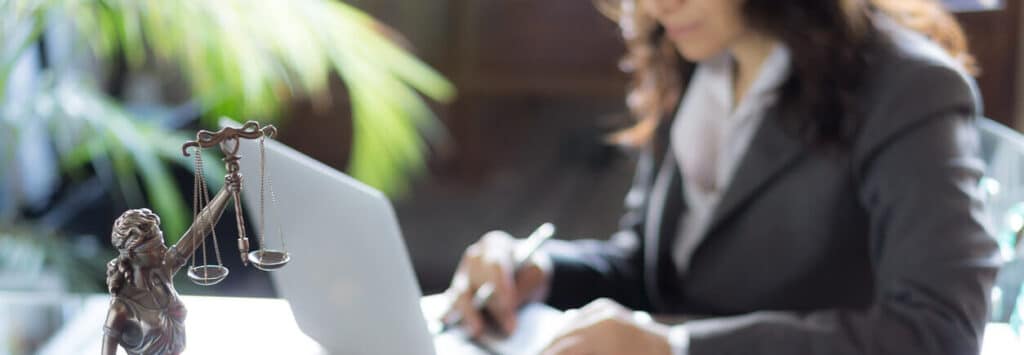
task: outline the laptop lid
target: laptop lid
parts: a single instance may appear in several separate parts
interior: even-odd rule
[[[287,300],[301,330],[334,354],[434,354],[434,345],[419,306],[421,294],[393,208],[384,195],[354,179],[276,141],[267,139],[265,143],[266,185],[264,194],[266,242],[271,249],[282,249],[279,228],[291,257],[289,264],[270,273],[278,294]],[[259,230],[260,183],[260,148],[256,140],[244,140],[240,144],[240,167],[243,178],[243,199],[252,225]],[[253,250],[260,247],[260,231],[251,231],[248,236]]]

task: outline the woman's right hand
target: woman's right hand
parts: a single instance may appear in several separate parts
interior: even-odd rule
[[[523,241],[513,237],[504,231],[493,231],[487,233],[478,241],[467,248],[459,265],[449,289],[445,292],[451,301],[451,307],[445,314],[443,321],[449,321],[461,314],[463,327],[474,337],[479,336],[488,325],[484,313],[472,306],[474,294],[483,284],[493,283],[494,293],[484,309],[497,326],[508,335],[516,329],[516,314],[519,306],[529,301],[539,301],[541,290],[547,286],[549,276],[546,257],[539,251],[521,267],[518,273],[514,273],[514,250]]]

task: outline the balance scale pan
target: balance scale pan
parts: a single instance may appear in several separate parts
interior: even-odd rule
[[[286,265],[290,260],[290,256],[288,252],[277,250],[256,250],[248,253],[248,259],[252,265],[261,270],[270,271],[278,269]]]
[[[203,286],[208,286],[216,284],[224,280],[228,276],[229,271],[226,267],[218,265],[203,265],[189,268],[187,275],[190,280],[194,283]]]

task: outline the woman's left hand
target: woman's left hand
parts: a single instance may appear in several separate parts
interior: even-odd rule
[[[621,354],[658,354],[671,355],[671,350],[668,340],[669,328],[652,320],[646,313],[632,311],[609,299],[599,299],[578,310],[566,311],[567,320],[565,329],[547,348],[542,354],[547,355],[569,355],[584,354],[588,355]]]

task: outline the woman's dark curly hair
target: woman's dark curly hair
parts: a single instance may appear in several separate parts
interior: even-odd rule
[[[774,36],[790,49],[793,72],[781,88],[778,105],[798,114],[786,116],[806,120],[794,123],[802,135],[818,143],[847,143],[857,126],[858,112],[852,101],[868,65],[864,49],[877,34],[874,22],[878,14],[883,14],[901,25],[926,35],[941,46],[970,72],[976,72],[974,60],[967,50],[967,44],[962,29],[953,17],[936,0],[745,0],[741,10],[745,23],[754,30]],[[627,53],[620,67],[633,75],[627,103],[637,122],[634,126],[613,135],[610,140],[621,144],[636,146],[649,142],[659,122],[678,104],[693,64],[684,60],[658,23],[644,14],[636,0],[597,0],[599,7],[619,24],[627,46]]]

